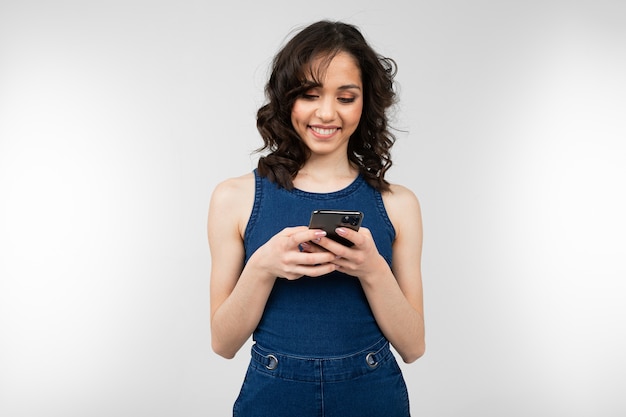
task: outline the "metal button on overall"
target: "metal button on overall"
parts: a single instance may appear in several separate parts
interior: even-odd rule
[[[268,365],[266,365],[266,368],[269,370],[275,370],[278,364],[278,360],[275,356],[270,354],[270,355],[266,356],[269,361]]]
[[[370,352],[372,353],[368,353],[366,357],[366,362],[369,367],[373,369],[374,367],[375,369],[378,365],[378,363],[374,357],[375,352]]]

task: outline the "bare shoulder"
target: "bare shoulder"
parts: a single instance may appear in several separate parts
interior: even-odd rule
[[[212,199],[218,203],[223,201],[230,202],[243,202],[248,199],[253,201],[254,195],[255,180],[253,173],[247,173],[247,174],[237,177],[230,178],[218,183],[213,192]]]
[[[421,229],[421,209],[419,201],[414,192],[405,186],[397,184],[390,184],[390,191],[382,193],[382,196],[386,211],[398,235],[403,230],[412,230]]]
[[[419,200],[413,191],[403,185],[395,184],[390,185],[391,190],[382,194],[386,209],[391,212],[419,209]]]
[[[217,184],[212,194],[209,210],[209,222],[236,225],[242,234],[253,207],[255,191],[255,180],[253,172],[244,175],[227,179]]]

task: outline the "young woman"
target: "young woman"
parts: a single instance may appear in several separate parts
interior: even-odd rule
[[[321,21],[310,25],[294,36],[276,56],[266,89],[267,103],[258,110],[257,125],[267,151],[252,173],[220,183],[213,192],[208,216],[208,235],[212,259],[211,282],[211,325],[213,350],[225,358],[232,358],[252,334],[254,341],[251,362],[234,409],[234,416],[248,417],[315,416],[401,417],[409,415],[409,401],[405,383],[389,343],[407,364],[417,360],[425,351],[421,271],[422,228],[419,201],[407,187],[391,184],[383,177],[391,165],[390,150],[395,138],[388,129],[386,111],[394,102],[394,62],[375,53],[356,27],[340,22]],[[357,210],[365,214],[359,231],[338,227],[336,233],[354,244],[348,247],[327,237],[324,231],[307,227],[313,209]]]

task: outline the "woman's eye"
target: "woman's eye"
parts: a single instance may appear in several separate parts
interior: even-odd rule
[[[355,99],[354,97],[342,97],[338,98],[338,101],[345,104],[352,103],[356,100]]]
[[[311,100],[317,98],[318,98],[318,96],[314,94],[302,94],[302,98],[309,100]]]

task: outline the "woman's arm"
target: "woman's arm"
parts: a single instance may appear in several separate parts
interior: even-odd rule
[[[245,253],[243,236],[252,208],[254,196],[254,178],[251,174],[243,177],[228,180],[218,185],[212,195],[207,223],[209,244],[211,253],[211,279],[210,288],[212,349],[225,358],[232,358],[250,336],[260,321],[268,298],[277,276],[295,280],[304,275],[317,276],[329,273],[337,267],[331,263],[335,255],[326,252],[316,254],[300,252],[298,244],[319,238],[320,231],[310,230],[305,226],[284,229],[257,250],[250,258],[244,268]]]
[[[387,193],[383,197],[388,214],[396,231],[396,239],[393,246],[392,270],[388,270],[387,262],[383,265],[387,269],[388,273],[380,277],[378,292],[372,288],[377,284],[375,276],[371,281],[365,281],[372,287],[370,299],[370,304],[375,302],[382,312],[380,320],[384,322],[383,326],[391,336],[390,341],[399,352],[405,362],[410,363],[416,360],[425,353],[425,333],[421,263],[423,234],[421,209],[418,199],[410,190],[397,185],[392,187],[392,193]],[[382,291],[389,291],[389,296],[385,295]],[[381,284],[387,282],[388,288]],[[399,293],[396,288],[400,289]]]
[[[211,306],[211,338],[213,350],[221,356],[232,358],[249,337],[259,321],[266,301],[273,284],[271,278],[250,280],[251,275],[242,276],[245,256],[243,241],[243,233],[246,227],[245,222],[251,213],[254,196],[254,178],[250,175],[228,180],[216,186],[211,198],[207,223],[209,244],[211,256],[210,302]],[[239,292],[231,297],[236,286]]]
[[[409,363],[413,362],[423,355],[425,350],[425,340],[421,270],[422,232],[421,212],[418,200],[410,190],[400,186],[392,186],[392,192],[383,196],[387,211],[396,231],[396,239],[393,245],[392,269],[379,253],[368,229],[362,228],[358,233],[345,228],[337,231],[356,244],[350,249],[325,239],[320,244],[340,256],[335,262],[343,272],[359,277],[361,283],[378,325],[405,362]]]

